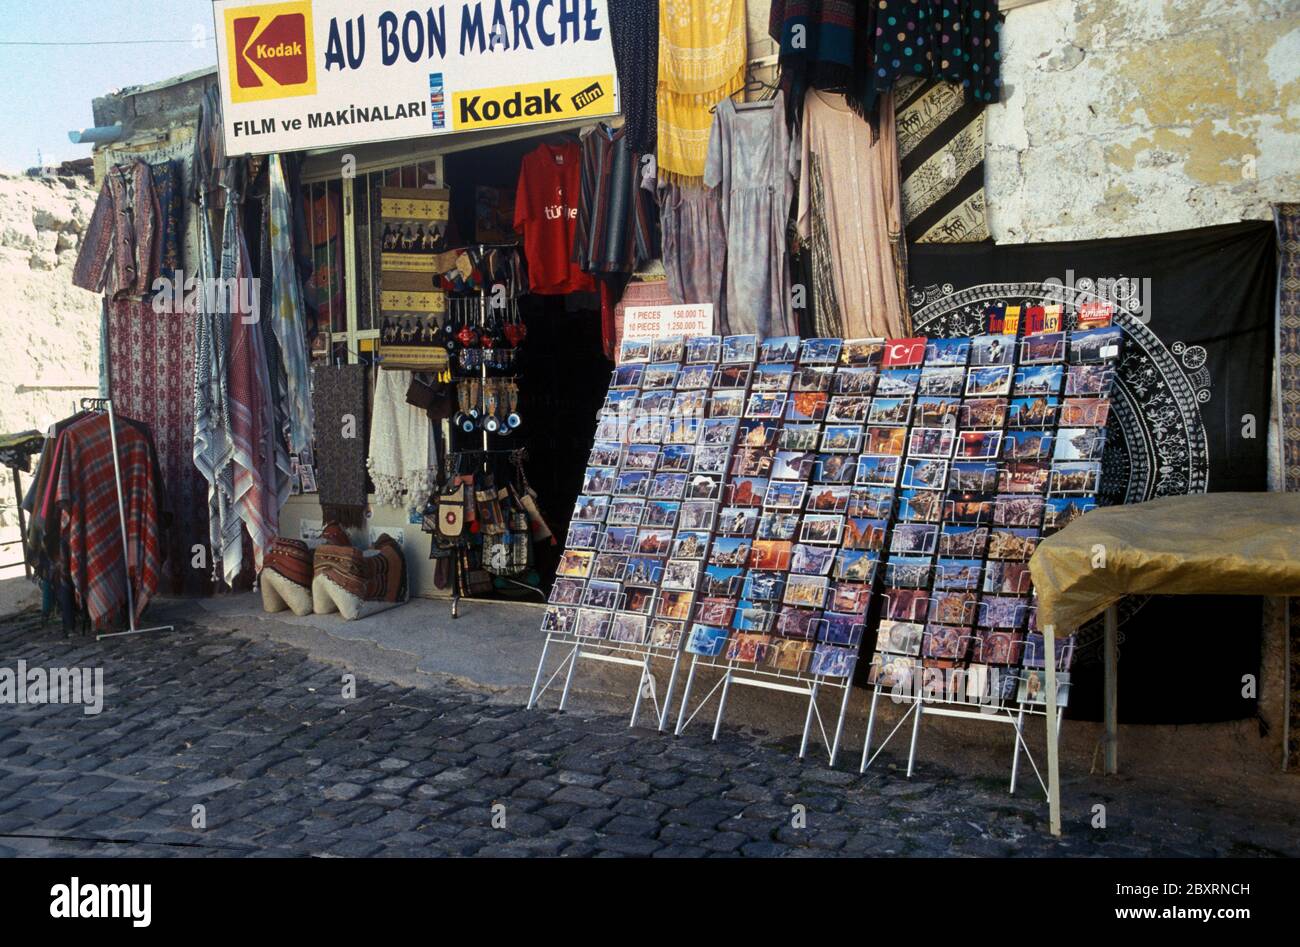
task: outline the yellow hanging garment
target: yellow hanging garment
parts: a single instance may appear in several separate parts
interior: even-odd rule
[[[746,55],[746,10],[744,0],[661,0],[657,95],[658,125],[657,160],[661,177],[698,184],[703,175],[712,120],[712,107],[744,86]]]

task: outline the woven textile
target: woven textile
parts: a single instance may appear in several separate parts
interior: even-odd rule
[[[1300,491],[1300,204],[1278,204],[1276,211],[1279,251],[1278,324],[1278,365],[1280,434],[1283,458],[1282,485],[1286,491]],[[1300,769],[1300,597],[1288,601],[1290,674],[1290,691],[1288,698],[1290,745],[1286,748],[1288,769]]]
[[[374,484],[376,499],[381,504],[402,507],[413,513],[422,512],[434,488],[437,463],[429,420],[426,413],[406,403],[405,395],[413,377],[411,371],[383,370],[376,381],[367,466]]]
[[[145,423],[152,433],[158,462],[166,488],[162,513],[169,525],[163,550],[166,587],[173,593],[200,594],[206,591],[206,573],[191,567],[192,547],[208,539],[208,509],[206,484],[194,461],[194,403],[191,382],[195,372],[196,320],[182,312],[156,312],[149,300],[119,299],[110,302],[108,335],[110,392],[118,415]]]
[[[319,496],[325,520],[336,520],[350,526],[362,526],[367,499],[366,484],[366,440],[364,426],[366,414],[366,366],[357,364],[332,367],[322,366],[315,369],[312,395],[315,418],[315,451]]]

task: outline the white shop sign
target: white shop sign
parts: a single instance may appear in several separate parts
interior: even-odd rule
[[[627,307],[624,310],[624,322],[622,332],[623,338],[644,339],[713,335],[713,303]]]
[[[233,155],[325,148],[509,126],[608,116],[619,112],[606,0],[479,0],[433,3],[393,0],[215,0],[214,13],[226,153]]]

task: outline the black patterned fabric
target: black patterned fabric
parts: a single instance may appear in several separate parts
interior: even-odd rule
[[[1290,492],[1300,491],[1300,204],[1281,204],[1276,211],[1279,247],[1278,338],[1279,411],[1283,457],[1283,489]],[[1300,597],[1289,600],[1288,623],[1290,674],[1290,691],[1288,695],[1289,744],[1286,749],[1288,769],[1300,769]]]
[[[913,245],[909,252],[910,300],[916,336],[968,335],[977,330],[987,307],[996,302],[1026,305],[1060,298],[1090,300],[1103,293],[1116,304],[1116,321],[1126,335],[1115,388],[1103,472],[1102,495],[1111,502],[1134,503],[1160,496],[1216,491],[1267,490],[1267,433],[1272,384],[1269,371],[1274,339],[1276,240],[1271,222],[1253,222],[1141,237],[1029,245]],[[1241,698],[1241,675],[1259,673],[1262,600],[1250,596],[1126,598],[1120,605],[1122,719],[1128,723],[1206,722],[1254,716],[1257,702]],[[1070,715],[1099,718],[1102,673],[1100,663],[1101,619],[1080,630]]]
[[[620,109],[625,119],[627,148],[638,154],[653,154],[656,148],[657,126],[656,91],[658,68],[658,30],[659,0],[609,0],[608,7],[612,45],[619,85]]]
[[[346,527],[363,526],[367,497],[366,455],[368,440],[365,426],[367,366],[356,364],[333,367],[320,365],[313,370],[312,389],[315,420],[314,454],[317,464],[316,474],[324,521],[334,520]],[[345,431],[353,436],[344,436]]]

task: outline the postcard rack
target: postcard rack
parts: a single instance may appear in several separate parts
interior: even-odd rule
[[[652,647],[644,643],[622,642],[561,632],[547,631],[526,708],[533,709],[547,690],[564,674],[557,712],[565,711],[578,663],[582,660],[639,668],[628,728],[634,728],[637,724],[643,701],[648,697],[654,709],[657,729],[660,733],[666,729],[682,655],[681,647],[672,650]],[[652,662],[671,656],[671,662],[662,696],[660,697]],[[547,658],[553,646],[564,652],[561,658],[547,676]]]
[[[683,691],[674,735],[680,735],[717,694],[717,703],[711,739],[716,741],[720,733],[731,685],[737,685],[799,695],[807,700],[798,756],[801,760],[806,755],[815,719],[831,767],[837,762],[851,693],[856,654],[849,662],[843,676],[812,674],[806,671],[771,670],[721,655],[713,656],[692,655]],[[699,667],[717,669],[721,674],[692,710],[690,700]],[[826,690],[840,693],[833,731],[828,733],[826,722],[817,698]]]
[[[942,688],[927,687],[922,674],[913,674],[907,685],[897,682],[892,686],[875,683],[871,685],[871,696],[859,772],[864,775],[885,748],[911,719],[906,774],[909,779],[914,773],[922,717],[927,716],[955,718],[1011,726],[1015,736],[1008,791],[1014,795],[1018,784],[1021,753],[1025,755],[1046,798],[1050,798],[1048,785],[1025,738],[1025,726],[1028,718],[1045,717],[1049,757],[1056,754],[1060,733],[1062,708],[1056,699],[1058,675],[1069,662],[1072,641],[1057,661],[1043,661],[1043,667],[986,667],[986,679],[978,686],[979,695],[972,697],[969,692],[969,668],[944,669]],[[1011,674],[1017,682],[1026,672],[1043,674],[1046,700],[1042,703],[1021,701],[1013,695],[999,696],[1000,675]],[[881,695],[896,703],[910,705],[872,752]],[[1051,628],[1044,628],[1043,654],[1057,651],[1055,637]]]

